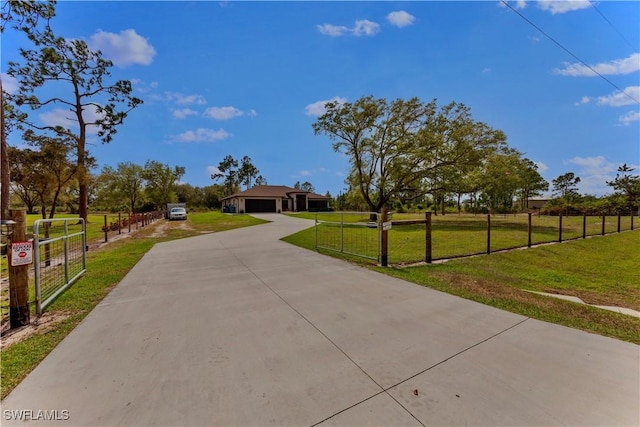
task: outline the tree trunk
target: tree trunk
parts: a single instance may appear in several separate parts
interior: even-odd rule
[[[0,219],[7,219],[10,201],[10,178],[9,161],[7,153],[6,131],[5,127],[4,104],[4,97],[2,94],[2,81],[0,77],[0,154],[1,160],[0,169],[1,173],[0,180],[1,193],[0,202],[1,207],[0,211]]]

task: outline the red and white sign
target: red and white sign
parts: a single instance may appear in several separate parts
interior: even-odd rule
[[[15,267],[16,266],[30,265],[33,261],[33,246],[32,242],[12,242],[11,249],[12,250],[11,257],[11,266]]]

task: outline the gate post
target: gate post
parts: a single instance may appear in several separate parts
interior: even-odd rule
[[[28,289],[28,277],[29,265],[12,266],[11,258],[12,254],[11,247],[8,246],[10,302],[10,326],[12,329],[24,326],[30,324],[30,313],[28,301],[29,292]],[[10,242],[22,242],[26,241],[26,209],[10,209],[10,219],[14,221],[13,232]],[[38,258],[33,262],[39,262]]]

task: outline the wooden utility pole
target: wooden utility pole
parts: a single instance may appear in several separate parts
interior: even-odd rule
[[[9,245],[9,278],[10,300],[10,325],[11,329],[24,326],[30,324],[30,313],[28,301],[29,296],[28,287],[28,273],[30,266],[26,265],[12,266],[12,249]],[[9,211],[11,219],[16,222],[13,226],[13,232],[10,238],[10,243],[27,241],[26,234],[26,210],[22,209],[12,209]]]

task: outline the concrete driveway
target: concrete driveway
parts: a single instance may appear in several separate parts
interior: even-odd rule
[[[424,288],[283,243],[278,238],[313,225],[308,221],[273,214],[261,216],[272,221],[268,224],[156,245],[87,318],[2,402],[3,425],[236,426],[392,425],[635,426],[640,425],[640,346],[523,317]],[[39,418],[26,423],[15,419]]]

